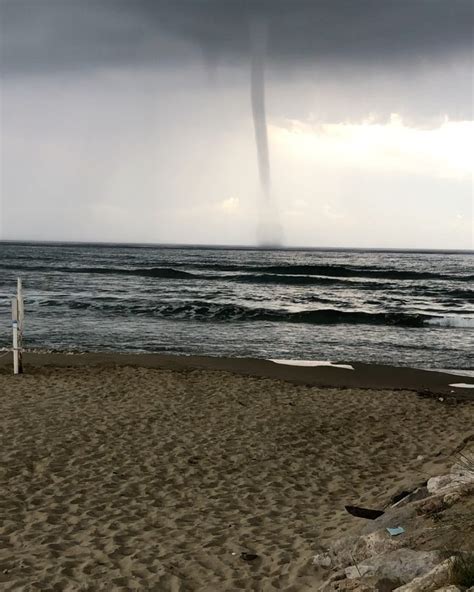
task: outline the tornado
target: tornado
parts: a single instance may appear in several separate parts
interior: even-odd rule
[[[265,21],[261,19],[254,19],[250,23],[251,61],[251,101],[257,153],[260,184],[258,205],[257,241],[260,246],[282,246],[282,233],[277,206],[271,194],[271,182],[268,137],[265,103],[265,60],[267,45],[267,29]]]

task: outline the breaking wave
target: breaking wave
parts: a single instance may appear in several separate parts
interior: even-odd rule
[[[470,328],[474,329],[474,318],[470,317],[452,316],[442,316],[440,317],[434,317],[427,320],[425,324],[432,326],[452,328]]]
[[[202,301],[197,301],[178,303],[164,303],[155,305],[145,302],[141,303],[131,302],[100,302],[92,301],[70,301],[69,306],[74,309],[94,309],[106,314],[121,314],[189,320],[204,321],[256,321],[302,323],[319,325],[330,324],[350,324],[391,325],[409,327],[420,327],[432,317],[421,314],[387,313],[373,313],[362,311],[345,311],[331,308],[297,311],[290,311],[283,309],[255,308],[234,304],[217,303]]]

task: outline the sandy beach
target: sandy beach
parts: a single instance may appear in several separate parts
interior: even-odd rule
[[[400,389],[411,375],[410,390],[396,390],[397,373],[377,384],[383,370],[373,368],[371,388],[362,388],[361,372],[331,369],[287,369],[289,376],[267,376],[258,363],[233,373],[216,363],[173,360],[131,364],[130,358],[82,356],[43,356],[29,357],[28,373],[14,378],[3,359],[0,374],[1,469],[0,589],[25,591],[134,590],[222,592],[229,591],[318,590],[319,577],[311,558],[332,537],[350,531],[356,520],[343,510],[347,503],[383,508],[394,493],[411,483],[426,480],[448,462],[450,453],[472,427],[474,408],[472,401],[458,401],[436,396],[420,397],[415,391],[428,389],[426,381],[433,380],[432,393],[448,392],[451,377],[400,372]],[[327,384],[341,381],[341,386],[318,386],[317,381]]]

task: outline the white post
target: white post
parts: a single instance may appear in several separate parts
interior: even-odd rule
[[[16,296],[12,300],[12,318],[13,340],[13,366],[15,375],[19,374],[19,358],[18,335],[18,302]]]
[[[21,278],[17,278],[17,289],[18,309],[18,313],[19,331],[23,334],[24,311],[24,304],[22,290],[22,282]]]
[[[23,337],[24,325],[24,305],[22,289],[22,282],[21,278],[17,278],[17,305],[18,327],[18,369],[19,373],[23,373],[22,354]]]

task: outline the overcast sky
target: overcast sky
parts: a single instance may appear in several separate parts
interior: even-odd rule
[[[1,189],[0,238],[169,243],[256,244],[261,194],[250,95],[250,78],[253,23],[263,23],[266,31],[265,84],[272,201],[279,215],[284,245],[473,249],[473,159],[474,145],[472,48],[473,2],[469,0],[187,0],[0,0],[1,138]]]

